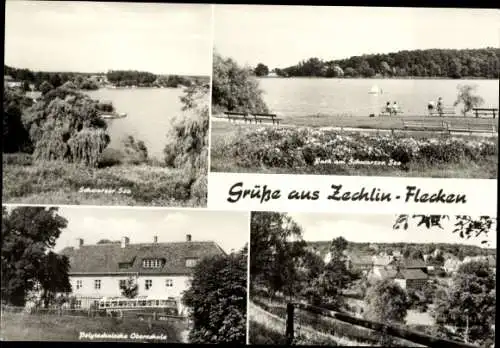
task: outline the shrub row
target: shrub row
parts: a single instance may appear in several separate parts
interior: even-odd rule
[[[223,151],[229,153],[235,160],[237,164],[243,167],[265,166],[270,167],[288,168],[310,166],[319,161],[326,163],[337,161],[344,163],[350,163],[357,161],[398,162],[404,166],[410,162],[421,161],[429,163],[457,163],[463,161],[471,161],[475,162],[498,154],[498,146],[496,142],[487,139],[481,140],[474,140],[451,137],[417,139],[400,135],[368,135],[356,133],[346,134],[331,130],[326,130],[294,128],[271,128],[267,127],[256,130],[226,145]]]

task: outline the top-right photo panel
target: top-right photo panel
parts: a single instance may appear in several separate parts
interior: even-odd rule
[[[455,178],[497,179],[500,54],[500,11],[493,9],[335,7],[227,5],[215,5],[211,130],[211,171],[249,173]]]

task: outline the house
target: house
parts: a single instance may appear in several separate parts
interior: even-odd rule
[[[389,256],[374,256],[372,259],[373,264],[373,268],[384,269],[388,268],[393,260],[393,257]]]
[[[488,255],[486,256],[469,256],[465,257],[462,263],[467,263],[475,261],[483,261],[487,262],[489,267],[495,272],[496,272],[496,256],[494,255]]]
[[[203,257],[226,254],[215,242],[201,241],[191,241],[191,235],[186,235],[186,241],[179,242],[159,243],[157,237],[150,243],[131,244],[128,237],[123,237],[120,242],[113,242],[90,245],[84,245],[83,239],[77,239],[75,246],[63,249],[60,253],[69,257],[70,267],[69,276],[72,289],[72,294],[76,299],[76,308],[87,308],[96,303],[104,297],[122,297],[122,288],[131,277],[138,286],[138,297],[166,298],[171,297],[179,300],[183,293],[190,285],[190,277],[193,268]]]
[[[355,254],[348,254],[347,256],[346,265],[348,269],[353,270],[357,270],[362,272],[365,273],[369,272],[372,269],[373,265],[373,260],[372,256],[364,254],[359,255]]]
[[[15,88],[23,86],[21,81],[15,81],[12,76],[8,75],[4,75],[4,87]]]
[[[450,258],[446,260],[445,261],[443,267],[445,271],[449,274],[455,273],[458,269],[462,262],[459,260],[455,258]]]
[[[277,73],[275,72],[271,72],[266,76],[269,77],[278,77]]]
[[[394,281],[398,284],[404,289],[409,290],[420,290],[427,283],[428,279],[428,275],[424,273],[421,269],[415,268],[417,269],[400,269],[394,277]]]

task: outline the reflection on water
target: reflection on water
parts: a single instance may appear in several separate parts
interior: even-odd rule
[[[151,157],[161,158],[166,141],[166,134],[169,127],[171,118],[175,115],[181,112],[182,105],[179,98],[183,94],[182,89],[160,88],[137,88],[135,89],[104,89],[84,92],[93,98],[103,101],[111,101],[118,113],[126,113],[127,117],[119,119],[108,120],[108,129],[111,136],[111,140],[110,147],[119,147],[125,136],[131,135],[138,140],[144,141]]]
[[[397,102],[404,115],[427,115],[427,105],[429,101],[442,97],[445,105],[452,107],[457,95],[457,86],[461,84],[470,84],[477,85],[476,93],[484,99],[484,107],[498,107],[499,80],[441,80],[419,79],[415,80],[407,79],[336,79],[314,78],[262,78],[259,85],[264,92],[264,99],[272,111],[280,114],[284,117],[302,116],[317,114],[327,114],[331,115],[348,114],[355,116],[367,116],[371,113],[378,113],[387,102]],[[456,112],[460,113],[460,107],[456,107]],[[378,93],[369,93],[375,91],[376,88]]]

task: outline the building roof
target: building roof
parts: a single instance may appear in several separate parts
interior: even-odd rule
[[[396,270],[388,269],[381,269],[377,272],[379,272],[381,276],[381,278],[386,279],[386,278],[391,279],[395,278],[397,274],[397,272]]]
[[[429,277],[422,270],[418,269],[403,269],[399,271],[395,277],[395,278],[399,279],[414,280],[426,279]]]
[[[369,265],[373,264],[373,257],[369,255],[363,254],[349,254],[350,261],[355,265]]]
[[[208,256],[221,255],[226,254],[215,242],[195,241],[187,241],[185,242],[129,244],[122,248],[120,243],[111,243],[91,245],[83,245],[78,248],[68,247],[62,250],[61,254],[65,255],[69,258],[70,264],[70,274],[83,274],[87,273],[91,274],[122,273],[159,274],[183,275],[191,273],[191,268],[186,267],[186,259],[196,258],[201,259]],[[142,268],[142,260],[145,258],[157,258],[166,260],[162,268]],[[131,265],[126,268],[120,268],[120,263],[128,263]]]
[[[393,258],[389,256],[377,256],[373,257],[373,263],[374,265],[385,266],[389,265]]]
[[[421,260],[409,259],[404,259],[400,261],[394,260],[390,262],[396,264],[400,263],[399,264],[401,268],[410,269],[422,269],[427,267],[425,261]]]

